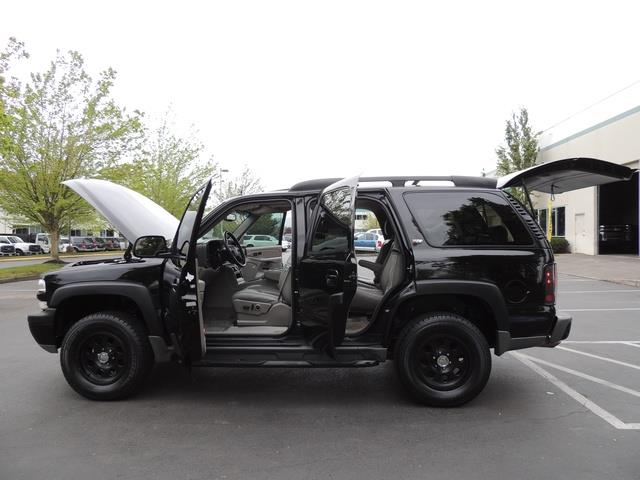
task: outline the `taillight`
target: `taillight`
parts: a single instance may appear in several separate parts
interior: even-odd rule
[[[377,246],[380,247],[381,247],[383,243],[382,241],[378,239],[377,242]]]
[[[544,300],[546,304],[554,304],[556,300],[557,276],[557,270],[556,265],[554,262],[553,264],[549,264],[544,267],[544,273],[543,275],[545,294]]]

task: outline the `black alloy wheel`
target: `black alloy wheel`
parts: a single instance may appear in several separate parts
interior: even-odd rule
[[[466,319],[456,314],[445,312],[428,314],[407,324],[397,339],[394,351],[395,364],[400,380],[413,398],[426,405],[440,407],[452,407],[464,404],[476,397],[487,383],[491,369],[491,356],[487,340],[477,327]]]
[[[60,361],[65,378],[71,387],[85,397],[94,400],[115,400],[124,398],[132,394],[142,385],[153,365],[153,353],[142,324],[133,316],[125,312],[103,311],[88,315],[72,325],[64,337],[60,351]]]

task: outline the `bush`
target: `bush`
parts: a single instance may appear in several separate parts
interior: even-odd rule
[[[552,237],[550,242],[552,249],[554,253],[569,253],[569,242],[563,237]]]

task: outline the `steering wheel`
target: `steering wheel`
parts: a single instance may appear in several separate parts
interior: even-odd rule
[[[239,267],[244,267],[246,264],[246,256],[243,249],[241,245],[235,236],[231,232],[225,231],[223,236],[224,240],[224,246],[230,260]]]

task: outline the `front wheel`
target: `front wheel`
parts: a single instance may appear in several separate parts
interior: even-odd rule
[[[24,254],[24,252],[22,250],[16,249],[15,252],[16,255],[19,256],[23,256]]]
[[[123,312],[105,312],[91,314],[81,319],[70,328],[63,341],[60,353],[61,366],[65,377],[71,387],[80,394],[92,400],[115,400],[124,398],[134,393],[141,385],[150,371],[153,364],[153,354],[147,338],[142,328],[135,318]]]
[[[443,407],[452,407],[461,405],[473,399],[482,391],[488,380],[491,369],[491,358],[488,344],[484,336],[476,326],[461,316],[450,313],[432,313],[406,326],[397,340],[395,350],[395,364],[400,380],[411,395],[420,402],[430,406]]]

